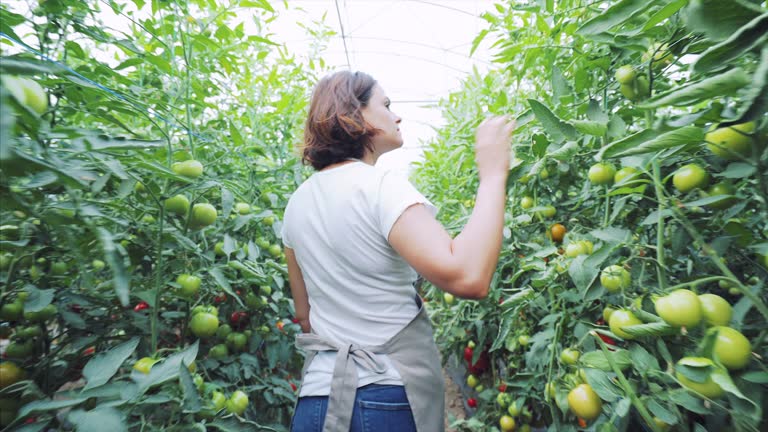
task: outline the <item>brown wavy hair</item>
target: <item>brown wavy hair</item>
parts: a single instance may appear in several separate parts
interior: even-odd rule
[[[312,165],[317,171],[335,163],[351,158],[362,158],[366,150],[373,151],[371,139],[379,130],[371,126],[364,120],[361,110],[369,103],[376,81],[370,75],[360,72],[340,71],[320,79],[313,92],[308,115],[305,125],[302,158],[303,163]]]

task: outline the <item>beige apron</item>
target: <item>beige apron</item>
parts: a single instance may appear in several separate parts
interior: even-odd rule
[[[320,351],[338,351],[333,375],[323,432],[349,432],[358,382],[356,364],[378,373],[384,373],[386,366],[377,361],[372,354],[387,354],[402,378],[418,432],[444,432],[444,380],[442,375],[440,355],[433,338],[432,327],[420,298],[416,297],[416,301],[419,307],[419,313],[401,330],[383,345],[362,347],[354,344],[339,345],[331,342],[314,333],[296,335],[296,346],[307,352],[302,375],[302,383],[307,369],[315,355]]]

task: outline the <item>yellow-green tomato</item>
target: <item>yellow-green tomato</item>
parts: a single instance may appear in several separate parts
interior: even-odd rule
[[[693,163],[684,166],[678,169],[673,176],[673,184],[680,192],[685,193],[697,188],[705,188],[709,182],[709,175],[707,171],[698,164]]]
[[[622,330],[623,327],[643,324],[643,322],[634,315],[631,311],[622,309],[615,311],[610,315],[609,326],[611,332],[625,340],[631,340],[636,337]]]
[[[577,256],[587,253],[586,247],[583,243],[579,242],[571,242],[566,246],[565,253],[566,257],[574,258]]]
[[[710,332],[717,332],[714,348],[714,352],[719,361],[729,370],[736,370],[744,368],[749,362],[751,358],[751,345],[748,339],[741,333],[733,328],[722,326],[718,326],[710,330]]]
[[[711,375],[706,378],[703,382],[697,382],[684,376],[678,369],[675,375],[682,385],[687,388],[701,394],[708,398],[713,399],[718,398],[724,394],[724,390],[716,383],[712,379]],[[708,367],[712,370],[717,371],[717,367],[711,359],[700,357],[685,357],[678,361],[677,366],[686,366],[698,368],[704,368]]]
[[[176,174],[187,177],[196,178],[203,174],[203,167],[202,163],[196,160],[185,160],[187,161],[177,162],[172,164],[172,169]]]
[[[514,431],[516,425],[515,420],[511,417],[507,415],[505,415],[500,418],[499,422],[500,428],[502,432],[510,432]]]
[[[613,181],[616,170],[614,165],[608,162],[600,162],[590,167],[588,173],[588,177],[591,183],[598,185],[604,185],[609,184]]]
[[[561,362],[567,365],[572,365],[576,364],[580,356],[580,352],[577,350],[571,348],[567,348],[561,352],[560,359]]]
[[[471,388],[476,388],[479,383],[479,379],[478,381],[477,377],[472,374],[470,374],[467,378],[467,385]]]
[[[249,204],[241,202],[235,204],[235,209],[239,214],[243,215],[248,214],[251,212],[251,208]]]
[[[711,152],[721,158],[730,160],[737,159],[741,156],[749,156],[754,142],[752,135],[755,129],[755,122],[748,122],[727,127],[719,128],[709,132],[705,136],[707,147]]]
[[[454,295],[453,295],[450,293],[444,293],[443,296],[445,303],[449,305],[453,304],[455,299]]]
[[[192,208],[190,219],[190,226],[194,228],[200,228],[208,226],[214,223],[217,217],[217,211],[213,205],[206,203],[197,203]]]
[[[152,367],[157,360],[150,357],[143,357],[136,362],[133,366],[133,369],[144,374],[149,374]]]
[[[602,401],[589,384],[580,384],[571,390],[567,397],[569,407],[572,413],[578,417],[588,421],[594,420],[600,415],[602,407]]]
[[[732,308],[729,302],[718,295],[712,294],[701,294],[699,298],[702,308],[703,316],[706,323],[713,326],[725,326],[730,322],[732,315]]]
[[[167,211],[175,214],[182,215],[186,215],[190,207],[190,203],[187,197],[180,194],[173,197],[169,198],[165,200],[165,207]]]
[[[631,65],[623,65],[616,70],[615,75],[616,80],[621,84],[630,84],[635,80],[636,76],[636,72]]]
[[[619,265],[611,265],[602,270],[600,277],[600,282],[609,292],[614,293],[630,287],[631,281],[631,275],[625,268]]]
[[[509,415],[515,417],[521,414],[521,408],[519,404],[515,401],[510,400],[507,411]]]
[[[678,289],[663,297],[656,299],[655,304],[656,313],[668,324],[677,327],[692,327],[699,324],[703,316],[701,302],[696,294],[690,290]]]
[[[226,403],[226,408],[228,412],[241,416],[245,411],[248,405],[249,401],[247,396],[242,390],[237,390],[229,398]]]
[[[226,406],[227,398],[223,393],[218,391],[213,391],[211,398],[211,403],[214,409],[218,411],[222,409]]]
[[[529,196],[525,196],[521,199],[520,204],[523,209],[528,209],[534,206],[534,199]]]
[[[496,402],[500,407],[505,408],[510,404],[511,398],[509,394],[505,393],[499,393],[496,398]]]

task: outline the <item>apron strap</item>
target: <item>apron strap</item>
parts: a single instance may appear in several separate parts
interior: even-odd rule
[[[307,351],[337,351],[330,391],[328,406],[324,425],[323,432],[349,432],[353,411],[358,381],[357,371],[355,364],[377,373],[386,373],[387,365],[377,358],[374,353],[366,349],[352,344],[336,345],[315,334],[298,334],[296,338],[296,346]]]

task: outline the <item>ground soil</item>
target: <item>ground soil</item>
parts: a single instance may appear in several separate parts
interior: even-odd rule
[[[462,396],[459,387],[449,376],[444,368],[443,372],[446,388],[445,398],[446,416],[446,432],[455,432],[455,429],[448,428],[448,416],[451,415],[459,419],[464,419],[465,415],[463,405]]]

